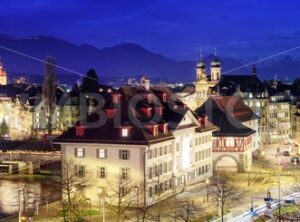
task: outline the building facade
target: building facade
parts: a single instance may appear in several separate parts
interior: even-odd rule
[[[106,120],[100,126],[89,127],[89,125],[80,124],[70,129],[57,138],[54,142],[61,144],[63,158],[75,160],[80,165],[76,168],[90,171],[91,177],[95,179],[92,186],[85,189],[85,195],[92,200],[93,205],[99,202],[99,190],[105,190],[106,196],[113,195],[112,189],[119,182],[126,182],[126,187],[122,191],[121,196],[136,195],[140,206],[148,206],[174,194],[175,185],[178,191],[185,186],[203,181],[212,175],[212,132],[217,128],[206,119],[195,115],[187,106],[165,87],[156,86],[150,87],[150,82],[147,78],[143,78],[140,86],[134,87],[130,86],[122,87],[107,99],[102,117]],[[96,113],[92,113],[87,119],[89,123],[95,117]]]
[[[1,62],[0,63],[0,85],[7,85],[7,74]]]
[[[291,104],[291,115],[292,133],[292,137],[299,145],[300,143],[300,104],[298,103],[293,103],[295,104]]]
[[[212,96],[200,107],[195,111],[199,115],[206,115],[209,121],[216,125],[219,129],[213,132],[213,165],[215,171],[228,171],[243,172],[249,170],[252,164],[252,152],[257,149],[258,136],[253,129],[257,129],[259,117],[247,106],[243,102],[241,98],[236,96]]]

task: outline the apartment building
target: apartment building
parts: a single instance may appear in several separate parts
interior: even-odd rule
[[[122,187],[122,196],[134,194],[138,199],[139,206],[148,206],[173,194],[175,186],[178,190],[186,186],[203,181],[212,176],[212,132],[217,128],[205,118],[196,115],[176,96],[165,87],[159,86],[150,86],[150,80],[142,77],[141,86],[128,86],[122,87],[107,98],[103,110],[96,111],[90,115],[84,123],[80,122],[57,138],[54,143],[61,144],[63,159],[77,161],[78,176],[85,176],[84,170],[90,172],[89,178],[95,178],[92,186],[85,188],[85,196],[90,199],[95,206],[99,200],[99,190],[105,190],[106,196],[112,196],[114,184],[118,181],[126,182],[126,187]],[[97,119],[97,125],[93,120]]]

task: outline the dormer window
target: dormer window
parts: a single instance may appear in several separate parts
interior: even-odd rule
[[[163,108],[165,107],[155,107],[155,110],[158,115],[161,116],[163,115]]]
[[[153,136],[157,136],[158,134],[158,125],[147,125],[145,126]]]
[[[130,136],[130,132],[132,127],[130,126],[121,126],[120,129],[120,136],[124,138],[126,138]]]
[[[148,118],[152,116],[152,108],[150,107],[142,107],[141,110]]]
[[[128,134],[128,128],[122,128],[121,131],[121,136],[124,137],[128,137],[129,132]]]
[[[157,136],[158,134],[158,127],[159,126],[155,125],[153,127],[153,136]]]
[[[148,103],[152,103],[153,101],[153,94],[149,93],[145,94],[144,95],[145,100],[146,99]]]
[[[107,119],[113,119],[115,115],[116,111],[116,109],[112,108],[108,108],[105,110],[106,112]]]
[[[75,126],[76,130],[76,136],[83,136],[85,133],[87,127],[86,126],[82,126],[78,125],[79,126]]]
[[[117,93],[116,94],[112,94],[112,103],[115,104],[119,104],[120,103],[121,95],[122,94]]]
[[[163,132],[163,134],[167,134],[168,132],[168,123],[163,123],[159,124],[159,130]]]
[[[167,102],[167,94],[165,93],[160,93],[159,96],[162,102],[165,102],[163,103]]]

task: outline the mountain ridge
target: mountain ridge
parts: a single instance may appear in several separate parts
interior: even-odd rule
[[[36,58],[43,59],[48,55],[54,56],[58,65],[77,72],[85,74],[89,68],[94,68],[99,76],[120,77],[126,76],[147,75],[151,78],[165,78],[171,81],[193,81],[195,78],[195,73],[196,61],[187,60],[179,61],[151,51],[138,44],[126,42],[115,45],[102,48],[98,48],[89,44],[82,44],[78,45],[56,37],[41,35],[32,36],[24,38],[14,38],[0,33],[0,45],[29,55]],[[7,70],[13,73],[28,74],[43,74],[43,64],[34,60],[29,60],[28,58],[17,55],[0,48],[0,55]],[[300,61],[297,65],[297,60],[293,59],[289,60],[278,60],[279,64],[276,63],[266,67],[258,67],[258,74],[262,73],[261,79],[266,79],[279,74],[275,72],[273,67],[277,67],[278,72],[286,71],[285,75],[289,75],[292,71],[285,67],[285,63],[288,61],[293,69],[300,69]],[[242,67],[243,65],[239,60],[232,58],[220,58],[223,73],[237,67]],[[229,74],[250,74],[250,68],[243,68]],[[207,71],[209,71],[209,63],[215,55],[209,55],[204,58],[206,63]],[[58,70],[58,73],[66,73],[66,71]]]

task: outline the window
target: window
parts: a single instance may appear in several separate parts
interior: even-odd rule
[[[125,180],[129,179],[130,177],[130,169],[128,168],[121,168],[121,178]]]
[[[85,149],[81,148],[75,148],[75,157],[82,158],[85,156]]]
[[[98,149],[97,152],[97,157],[100,159],[106,159],[107,157],[107,150],[105,149]]]
[[[150,167],[149,170],[149,179],[153,178],[152,177],[152,167]]]
[[[98,167],[98,173],[97,174],[98,178],[104,179],[105,177],[106,179],[106,168],[104,167]]]
[[[119,158],[125,160],[131,159],[130,158],[130,151],[128,150],[119,150]]]
[[[149,189],[149,197],[152,197],[153,192],[153,188],[151,186]]]
[[[75,165],[75,170],[77,178],[78,177],[84,177],[85,175],[85,166],[81,165]]]
[[[164,153],[166,156],[167,152],[167,146],[164,146]]]
[[[121,128],[121,136],[124,137],[128,137],[128,129],[127,128],[123,128],[122,130]]]
[[[234,138],[227,138],[226,141],[226,147],[234,147],[235,146],[235,142]]]
[[[176,151],[179,151],[179,143],[176,143]]]

